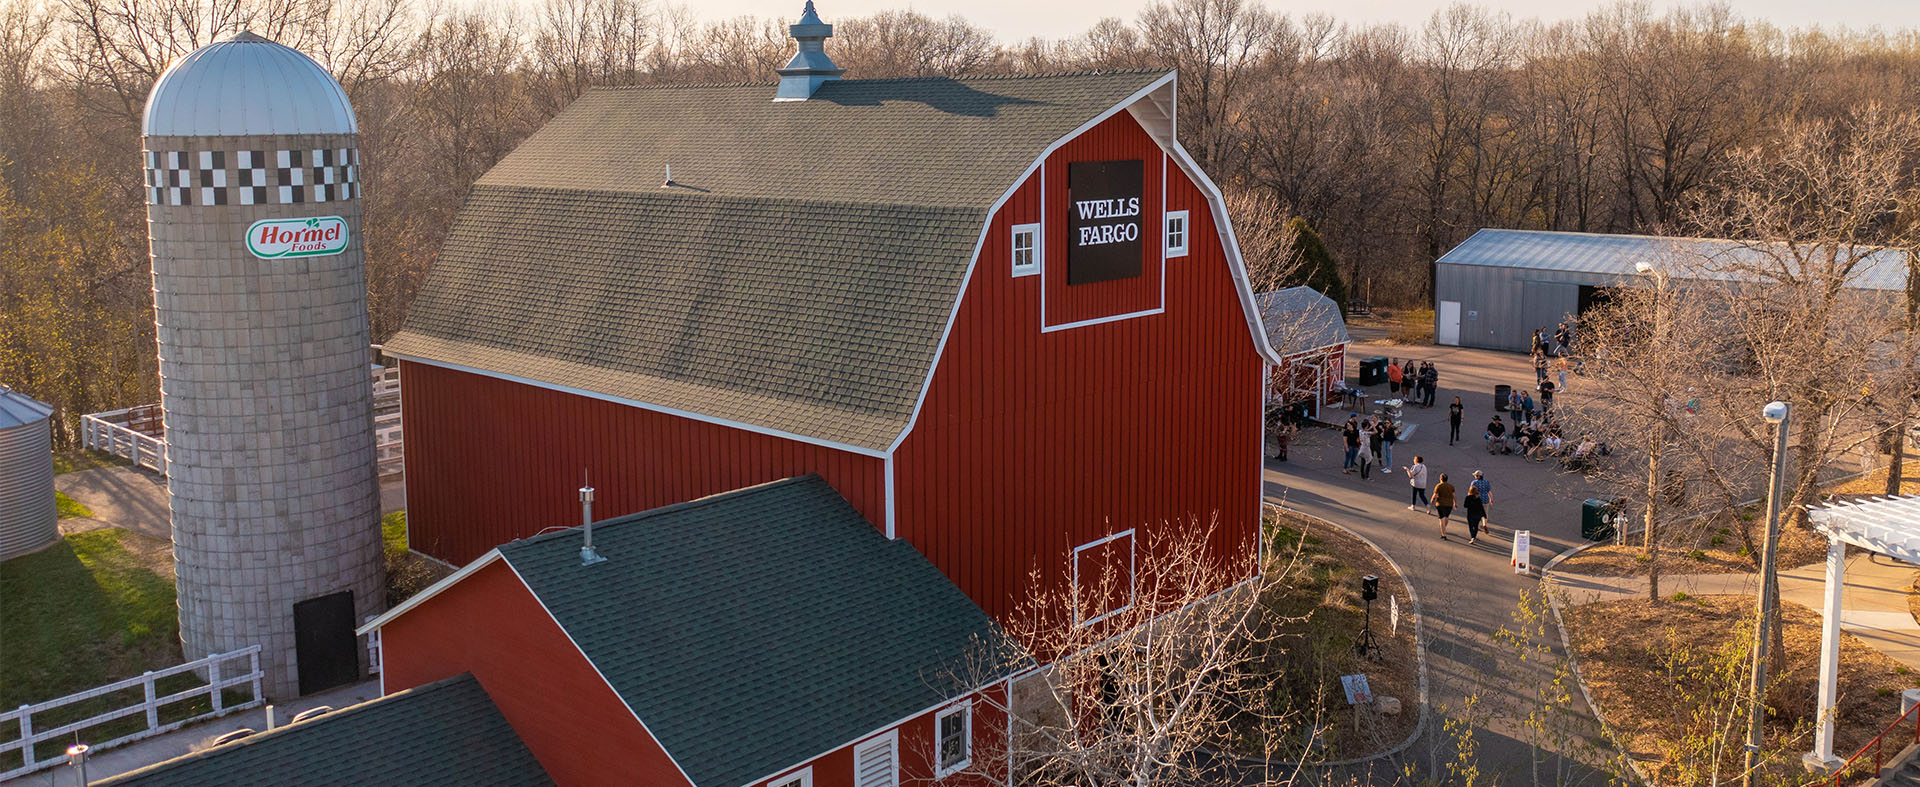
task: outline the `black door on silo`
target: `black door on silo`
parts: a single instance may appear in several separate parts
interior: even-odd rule
[[[359,660],[354,632],[354,604],[351,590],[336,593],[299,602],[294,605],[296,652],[299,676],[299,691],[303,695],[354,682],[359,678]]]

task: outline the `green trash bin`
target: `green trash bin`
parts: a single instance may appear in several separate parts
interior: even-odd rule
[[[1615,538],[1615,525],[1621,514],[1623,499],[1616,498],[1612,500],[1586,499],[1582,505],[1581,535],[1584,539],[1590,541],[1607,541]]]

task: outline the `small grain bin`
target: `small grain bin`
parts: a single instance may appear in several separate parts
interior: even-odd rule
[[[0,561],[37,551],[59,540],[52,457],[50,422],[53,407],[0,385]]]

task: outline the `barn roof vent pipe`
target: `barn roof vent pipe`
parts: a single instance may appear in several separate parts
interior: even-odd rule
[[[823,83],[839,79],[844,70],[836,66],[824,50],[824,40],[832,36],[832,26],[822,22],[815,9],[812,0],[807,0],[801,18],[789,28],[791,37],[796,40],[798,48],[796,54],[784,68],[778,69],[781,78],[774,101],[806,101]]]
[[[582,507],[582,515],[584,539],[580,553],[583,567],[607,560],[595,551],[592,541],[593,524],[592,505],[594,498],[594,488],[588,484],[585,473],[583,471],[583,485],[579,490],[579,497]]]

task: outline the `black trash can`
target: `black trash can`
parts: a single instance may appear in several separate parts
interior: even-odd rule
[[[1359,383],[1362,387],[1383,384],[1388,381],[1386,369],[1389,361],[1384,357],[1363,358],[1360,364]]]
[[[1510,385],[1500,384],[1495,386],[1494,394],[1495,400],[1494,407],[1497,412],[1506,412],[1508,409],[1508,399],[1512,390]]]
[[[1615,520],[1621,514],[1622,500],[1617,498],[1612,500],[1588,499],[1583,501],[1582,508],[1581,534],[1583,538],[1589,541],[1607,541],[1615,538]]]

